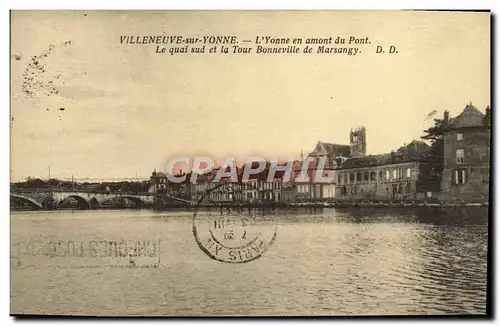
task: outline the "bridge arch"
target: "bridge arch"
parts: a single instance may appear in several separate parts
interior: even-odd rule
[[[61,200],[60,200],[58,204],[59,204],[63,201],[68,198],[71,198],[76,200],[78,204],[78,208],[81,209],[91,209],[91,204],[89,201],[82,197],[78,195],[70,195],[66,197],[65,197]]]
[[[95,209],[100,207],[100,204],[98,200],[94,197],[93,196],[89,202],[90,206],[91,209]]]
[[[37,208],[38,209],[43,209],[43,204],[29,197],[21,195],[14,194],[10,194],[10,198],[13,199],[20,199],[31,204],[32,206]]]
[[[124,199],[128,199],[134,202],[136,208],[141,208],[146,206],[147,205],[142,199],[132,196],[119,196]]]

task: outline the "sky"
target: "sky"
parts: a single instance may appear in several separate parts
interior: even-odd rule
[[[432,12],[246,11],[177,11],[163,12],[113,11],[12,11],[11,17],[11,181],[19,181],[31,177],[48,178],[49,168],[52,178],[99,179],[149,177],[153,169],[164,171],[168,159],[175,156],[205,155],[213,158],[259,156],[271,159],[287,159],[311,152],[318,141],[349,145],[350,128],[366,126],[368,154],[386,153],[422,136],[423,131],[433,123],[427,116],[435,110],[438,118],[446,109],[455,117],[470,101],[483,112],[490,103],[490,17],[488,13]],[[371,45],[361,46],[362,53],[355,56],[305,54],[293,55],[173,55],[155,53],[156,45],[120,44],[120,36],[138,36],[179,35],[186,37],[233,35],[240,39],[253,39],[257,36],[288,37],[369,37]],[[375,54],[376,45],[397,46],[398,54]]]

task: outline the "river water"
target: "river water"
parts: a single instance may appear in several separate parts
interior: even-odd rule
[[[14,212],[11,216],[11,313],[81,315],[140,315],[186,316],[201,315],[280,315],[284,316],[315,315],[486,314],[488,219],[486,210],[462,213],[443,214],[405,210],[398,211],[361,209],[343,210],[304,210],[274,213],[278,219],[276,240],[261,257],[248,263],[230,264],[213,260],[198,247],[192,234],[192,212],[155,212],[148,210]],[[78,248],[113,240],[140,241],[149,253],[135,259],[134,264],[142,268],[128,268],[130,257],[96,257],[84,254],[88,248]],[[73,246],[62,247],[51,253],[47,249],[57,241]],[[112,259],[115,266],[106,265]]]

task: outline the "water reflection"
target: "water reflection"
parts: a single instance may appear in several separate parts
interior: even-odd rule
[[[198,249],[191,235],[191,212],[112,211],[44,214],[18,213],[12,215],[12,239],[24,241],[30,236],[69,238],[119,238],[125,235],[137,238],[160,238],[162,247],[161,268],[145,270],[99,270],[83,269],[71,271],[40,266],[33,268],[12,267],[12,311],[31,313],[104,314],[194,315],[341,315],[420,314],[484,314],[486,302],[487,241],[487,214],[478,210],[465,214],[431,212],[420,210],[387,210],[360,208],[348,210],[324,209],[265,212],[269,221],[278,218],[278,234],[276,242],[264,256],[251,263],[235,265],[214,262]],[[199,212],[201,218],[211,212]]]

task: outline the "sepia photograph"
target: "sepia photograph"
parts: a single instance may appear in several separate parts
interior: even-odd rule
[[[491,47],[492,15],[490,11],[336,10],[10,10],[10,316],[95,317],[299,317],[442,316],[491,317],[492,190],[492,142]]]

